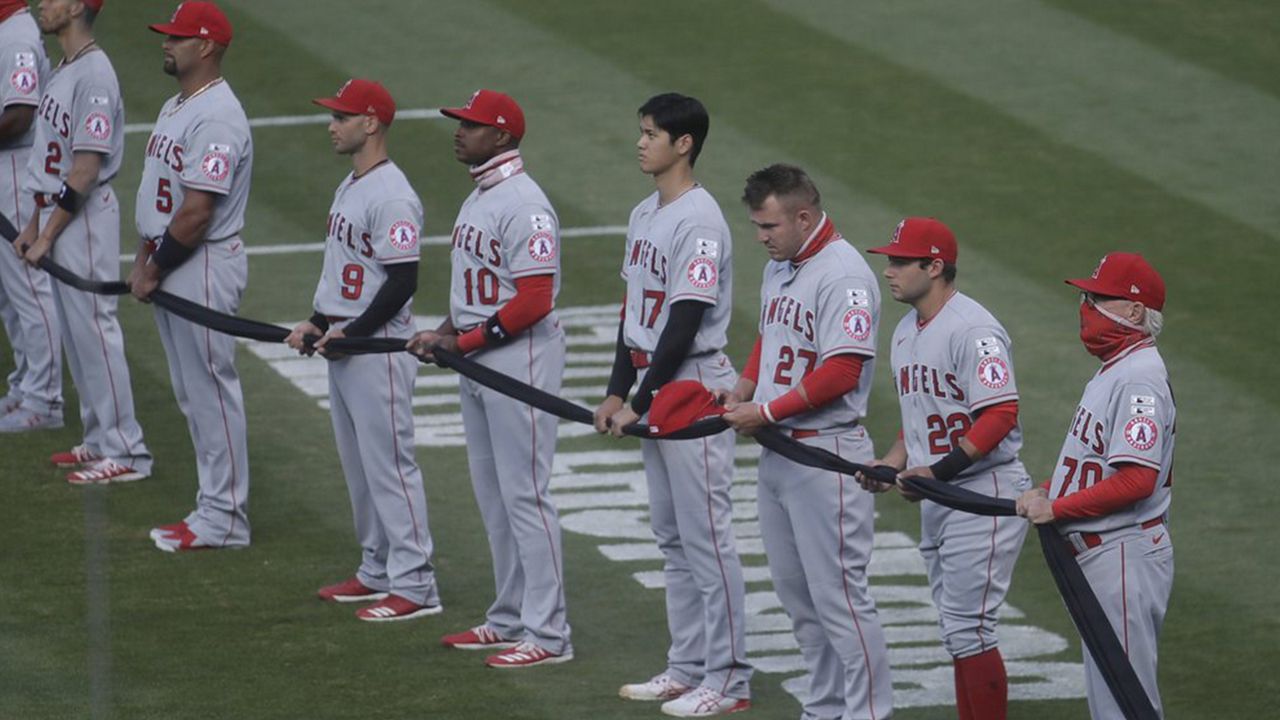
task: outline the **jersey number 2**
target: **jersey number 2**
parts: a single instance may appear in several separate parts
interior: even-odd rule
[[[56,176],[60,176],[60,164],[62,160],[63,154],[61,147],[57,142],[50,142],[48,145],[45,163],[45,172],[50,175]]]
[[[930,453],[936,455],[945,455],[958,446],[960,441],[967,433],[971,425],[971,418],[966,413],[954,413],[944,418],[939,414],[930,415],[926,421],[929,431],[928,440]]]
[[[350,300],[356,300],[360,298],[363,288],[363,283],[364,267],[358,264],[352,263],[345,266],[342,272],[342,278],[341,294],[343,298]]]

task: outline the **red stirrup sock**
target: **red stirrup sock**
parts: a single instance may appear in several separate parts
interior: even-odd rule
[[[953,659],[954,681],[955,688],[956,706],[959,720],[978,720],[974,715],[970,706],[964,672],[964,665],[961,659]]]
[[[985,720],[1005,720],[1007,715],[1008,695],[1007,677],[1003,659],[997,647],[977,655],[956,660],[958,678],[963,680],[965,689],[963,695],[968,698],[969,710],[974,718]],[[958,688],[957,695],[962,695]]]

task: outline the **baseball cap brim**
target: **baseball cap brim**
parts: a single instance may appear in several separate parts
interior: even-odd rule
[[[166,35],[176,37],[195,37],[200,36],[198,32],[183,28],[173,23],[160,23],[148,25],[149,29],[155,32]]]
[[[925,252],[908,250],[901,245],[894,245],[889,245],[872,248],[867,249],[865,252],[885,255],[894,257],[913,258],[919,258],[923,259],[936,257],[938,256]]]
[[[474,111],[458,107],[460,108],[441,108],[440,111],[444,116],[460,120],[464,120],[480,124],[493,126],[492,122],[477,116]]]
[[[312,101],[315,104],[340,113],[350,115],[360,115],[367,114],[363,108],[347,105],[337,98],[330,97],[328,98],[317,98]]]
[[[1084,291],[1107,297],[1124,297],[1123,293],[1117,293],[1115,289],[1106,285],[1095,278],[1077,278],[1064,280],[1064,283],[1078,288]]]

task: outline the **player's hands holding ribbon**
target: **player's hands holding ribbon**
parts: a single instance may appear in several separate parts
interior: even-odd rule
[[[724,403],[727,411],[721,418],[738,433],[747,436],[753,435],[769,423],[758,404],[753,402],[741,402],[731,399]],[[733,397],[731,392],[728,397]]]
[[[306,356],[312,356],[315,352],[315,348],[307,343],[307,336],[318,337],[325,334],[315,325],[309,321],[304,321],[296,326],[284,340],[284,343],[291,348]]]
[[[630,406],[625,404],[612,415],[609,421],[609,432],[615,437],[620,438],[625,436],[624,429],[640,420],[640,416]]]
[[[1026,491],[1017,499],[1015,505],[1017,515],[1024,517],[1033,523],[1039,525],[1053,522],[1055,518],[1052,501],[1048,497],[1048,492],[1042,487],[1037,487]]]
[[[320,339],[316,341],[313,347],[315,352],[319,353],[328,360],[336,360],[345,357],[345,354],[327,350],[327,343],[334,339],[346,337],[342,328],[331,327]]]
[[[410,338],[406,345],[407,349],[422,360],[428,362],[434,362],[435,358],[432,352],[438,339],[441,337],[438,332],[430,330],[425,330],[417,333]]]
[[[154,263],[146,262],[141,264],[136,264],[131,271],[126,282],[130,289],[131,294],[138,300],[144,302],[150,302],[150,296],[161,283],[160,270]]]
[[[625,405],[625,401],[621,397],[614,395],[608,395],[593,413],[593,426],[598,433],[604,434],[609,432],[612,418]]]
[[[880,473],[870,474],[860,472],[855,474],[855,479],[864,490],[873,493],[880,493],[885,492],[895,487],[898,473],[897,468],[881,459],[877,459],[870,464],[871,469],[879,469]]]

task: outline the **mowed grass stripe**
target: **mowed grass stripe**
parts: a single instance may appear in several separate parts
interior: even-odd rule
[[[930,77],[1068,145],[1096,155],[1181,197],[1198,203],[1280,240],[1280,204],[1274,201],[1275,188],[1280,185],[1280,143],[1258,141],[1280,136],[1280,98],[1160,51],[1130,37],[1040,2],[988,0],[960,3],[936,0],[886,4],[853,4],[830,0],[796,3],[769,0],[774,8],[801,20],[814,29]]]

